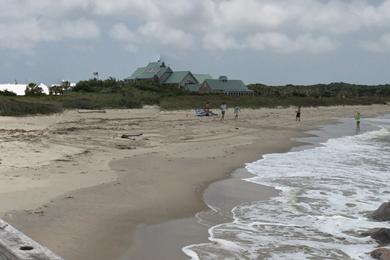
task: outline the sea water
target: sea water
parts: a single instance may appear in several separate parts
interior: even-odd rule
[[[183,248],[183,252],[193,259],[371,259],[369,254],[378,244],[369,237],[361,237],[361,232],[374,228],[390,226],[390,222],[376,222],[370,219],[370,213],[383,203],[390,200],[390,120],[385,118],[366,119],[364,123],[376,127],[369,131],[353,135],[329,139],[319,145],[302,150],[293,150],[287,153],[265,155],[262,160],[247,165],[247,170],[256,176],[245,180],[253,183],[275,187],[281,191],[280,196],[268,200],[237,205],[232,211],[234,221],[209,228],[209,243],[191,245]]]

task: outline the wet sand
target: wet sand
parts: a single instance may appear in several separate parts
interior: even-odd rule
[[[189,259],[182,253],[182,248],[189,245],[207,242],[208,236],[208,229],[213,226],[232,221],[231,209],[239,204],[247,202],[265,200],[280,193],[273,188],[259,185],[243,181],[242,179],[252,177],[244,168],[236,170],[231,177],[210,184],[204,193],[203,198],[207,205],[213,205],[213,210],[209,209],[198,213],[194,217],[181,219],[170,220],[166,222],[152,225],[139,225],[134,233],[132,244],[128,251],[121,258],[121,260],[132,259]],[[165,240],[155,234],[164,234]]]
[[[203,200],[203,191],[213,182],[230,176],[231,172],[249,162],[260,159],[262,154],[288,151],[295,143],[291,138],[302,136],[304,131],[340,117],[352,117],[356,109],[368,116],[389,112],[390,106],[377,106],[364,107],[337,107],[304,109],[301,123],[295,122],[293,108],[277,109],[242,110],[241,117],[238,121],[231,119],[233,113],[228,110],[228,120],[222,122],[216,118],[195,118],[191,111],[160,112],[157,107],[138,110],[109,110],[104,114],[81,114],[71,110],[60,115],[40,117],[12,118],[0,118],[1,127],[0,134],[4,151],[13,156],[1,156],[0,181],[0,213],[2,217],[37,241],[48,247],[66,259],[153,259],[164,254],[164,259],[186,259],[180,249],[185,242],[203,241],[207,236],[207,226],[198,225],[193,217],[197,212],[206,211],[207,207]],[[273,195],[275,190],[257,194],[260,199]],[[242,194],[234,197],[245,197],[246,192],[251,192],[249,186],[241,189]],[[223,186],[217,188],[212,196],[216,201]],[[124,134],[135,135],[130,138],[120,138]],[[226,182],[227,188],[239,184]],[[188,240],[182,239],[192,233]]]

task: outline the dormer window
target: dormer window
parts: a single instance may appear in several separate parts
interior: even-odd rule
[[[219,80],[223,82],[227,82],[228,80],[227,76],[221,76],[220,75]]]

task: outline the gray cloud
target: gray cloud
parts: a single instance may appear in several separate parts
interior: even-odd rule
[[[3,24],[0,28],[1,48],[24,49],[32,48],[40,42],[60,40],[67,38],[94,38],[100,35],[99,23],[103,20],[120,18],[121,22],[114,22],[108,34],[116,40],[123,42],[126,47],[136,51],[147,42],[181,48],[188,48],[198,45],[211,50],[226,50],[240,48],[252,48],[258,50],[269,50],[284,53],[307,50],[313,53],[335,49],[338,35],[373,29],[386,30],[390,24],[390,0],[382,1],[376,4],[367,0],[352,1],[292,0],[221,0],[173,0],[169,2],[158,0],[62,0],[58,1],[42,0],[3,0],[0,4],[0,20]],[[78,13],[89,18],[75,18],[73,13]],[[128,28],[127,24],[132,24],[132,29]]]
[[[382,75],[387,59],[384,58],[390,48],[390,0],[186,0],[62,0],[1,0],[0,5],[0,53],[4,61],[3,78],[18,71],[26,60],[35,66],[23,66],[24,70],[34,75],[38,72],[45,76],[38,68],[44,68],[48,71],[57,69],[58,77],[89,75],[91,71],[100,70],[116,72],[122,76],[127,76],[135,66],[161,55],[168,57],[181,67],[187,64],[203,72],[214,71],[218,73],[219,64],[223,63],[233,75],[246,77],[253,80],[257,66],[268,73],[257,77],[272,77],[271,67],[276,74],[291,72],[291,77],[285,77],[284,80],[292,81],[300,75],[296,64],[303,66],[320,80],[334,77],[340,80],[352,78],[364,79],[364,66],[371,72],[368,76],[373,79]],[[255,65],[250,73],[243,69],[245,64],[227,67],[230,63],[235,64],[241,57]],[[328,78],[315,71],[329,72]],[[45,63],[61,63],[55,68]],[[80,62],[77,66],[73,65],[75,60]],[[127,69],[130,61],[133,67]],[[349,73],[340,73],[349,69]],[[377,63],[377,69],[372,72]]]
[[[378,40],[364,41],[361,42],[360,45],[362,48],[368,51],[372,52],[383,53],[390,52],[390,33],[384,33]]]

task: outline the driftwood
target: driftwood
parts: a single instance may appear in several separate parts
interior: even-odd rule
[[[78,113],[106,113],[106,110],[78,110]]]
[[[139,137],[143,135],[143,133],[138,133],[140,134],[124,134],[120,137],[126,139],[130,139],[134,137]]]
[[[7,223],[0,219],[0,260],[60,260],[64,260],[52,252],[48,249],[42,246],[11,226]]]

